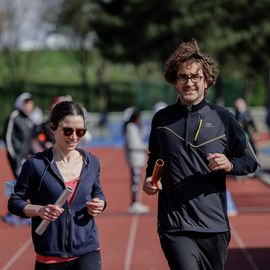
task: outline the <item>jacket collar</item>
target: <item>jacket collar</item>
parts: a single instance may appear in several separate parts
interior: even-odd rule
[[[180,98],[178,98],[177,103],[179,104],[180,108],[181,111],[188,112],[194,112],[198,111],[207,104],[207,101],[204,99],[199,103],[195,105],[188,106],[184,105],[181,104],[181,102]]]
[[[52,149],[53,149],[52,147],[48,149],[43,152],[45,159],[47,163],[52,164],[54,161],[53,153]],[[90,155],[81,149],[78,148],[77,150],[81,152],[84,157],[84,161],[85,163],[89,163],[90,159]]]

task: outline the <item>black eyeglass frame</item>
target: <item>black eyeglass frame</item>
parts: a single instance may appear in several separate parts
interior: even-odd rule
[[[177,82],[179,82],[181,84],[186,84],[188,82],[189,78],[193,84],[197,84],[201,81],[204,76],[202,75],[196,74],[192,74],[189,76],[185,74],[179,74],[177,78]]]

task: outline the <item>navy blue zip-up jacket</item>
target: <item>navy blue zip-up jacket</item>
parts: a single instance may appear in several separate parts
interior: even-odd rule
[[[148,165],[146,171],[146,177],[151,177],[156,159],[161,158],[165,163],[161,181],[163,190],[159,191],[158,206],[158,232],[190,231],[211,233],[224,232],[230,230],[227,214],[226,191],[226,173],[222,170],[213,172],[208,166],[209,162],[207,158],[209,153],[224,153],[233,165],[233,171],[229,174],[242,175],[255,172],[259,164],[249,144],[245,134],[231,112],[224,108],[209,103],[204,100],[199,104],[189,107],[181,106],[179,99],[178,102],[157,112],[153,118],[149,142],[149,152]]]
[[[105,197],[102,190],[99,179],[100,171],[100,165],[98,159],[91,154],[80,150],[84,155],[84,163],[76,191],[70,205],[66,202],[63,207],[65,210],[58,219],[50,223],[48,227],[42,235],[35,234],[35,230],[42,220],[40,217],[32,217],[32,236],[35,250],[39,255],[67,257],[78,256],[94,251],[99,248],[98,230],[93,217],[88,214],[85,203],[95,197],[105,201]],[[13,193],[8,202],[8,208],[10,212],[21,217],[25,217],[23,210],[29,198],[31,204],[42,205],[53,204],[64,190],[65,186],[55,162],[53,159],[52,148],[37,154],[27,160],[24,164],[21,173],[18,178]]]

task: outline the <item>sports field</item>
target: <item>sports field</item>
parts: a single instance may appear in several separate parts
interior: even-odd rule
[[[161,251],[156,231],[156,196],[150,197],[141,192],[141,200],[152,208],[148,215],[127,215],[127,209],[129,205],[129,174],[122,149],[114,147],[87,148],[98,157],[101,163],[101,181],[108,200],[108,206],[105,212],[97,217],[101,243],[103,270],[164,270],[168,269],[166,262]],[[228,178],[228,186],[238,210],[238,215],[231,217],[232,237],[226,266],[226,270],[269,270],[270,242],[270,188],[255,177],[247,180],[237,181]],[[32,270],[34,263],[34,254],[30,234],[30,226],[15,228],[0,221],[0,270]],[[11,178],[11,173],[5,155],[4,149],[0,149],[0,162],[1,166],[0,175],[0,215],[5,215],[7,199],[4,195],[3,186],[5,181]]]

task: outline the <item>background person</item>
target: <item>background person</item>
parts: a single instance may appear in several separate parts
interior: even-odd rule
[[[38,143],[40,148],[43,150],[51,148],[55,142],[53,134],[50,127],[50,123],[48,117],[46,117],[46,119],[41,122],[36,128],[36,131],[35,129],[37,143]],[[51,112],[55,105],[63,101],[72,101],[72,97],[69,95],[65,96],[55,96],[52,100],[49,106],[49,111]]]
[[[144,214],[150,211],[149,207],[138,201],[138,193],[142,175],[142,171],[146,163],[146,155],[147,147],[143,139],[143,134],[141,124],[141,114],[139,110],[134,107],[132,107],[123,113],[126,120],[124,124],[123,130],[124,136],[124,147],[126,159],[130,170],[131,206],[128,209],[128,213],[133,214]]]
[[[249,139],[249,141],[255,153],[257,153],[256,143],[255,142],[258,137],[258,133],[257,128],[251,113],[247,106],[246,102],[243,98],[240,98],[236,99],[234,104],[235,116],[240,125],[243,129],[247,135]]]
[[[8,208],[12,213],[22,217],[32,217],[32,238],[36,255],[35,270],[61,270],[65,269],[76,270],[101,270],[100,246],[94,217],[102,212],[105,207],[105,198],[100,183],[100,167],[98,159],[91,154],[77,147],[86,132],[83,109],[73,101],[65,101],[57,104],[52,110],[50,118],[50,126],[56,142],[53,147],[37,154],[28,159],[24,164],[12,194],[8,202]],[[74,190],[69,199],[62,208],[53,204],[67,186]],[[35,231],[42,220],[52,221],[42,235],[38,235]]]
[[[30,93],[24,92],[18,96],[15,102],[15,110],[12,111],[7,120],[4,127],[3,136],[7,152],[7,156],[9,164],[15,180],[19,174],[23,164],[27,158],[35,152],[33,144],[35,125],[29,116],[30,116],[32,112],[34,107],[34,103],[32,97]],[[9,224],[17,226],[29,224],[30,219],[21,219],[9,213],[2,217],[2,220]]]
[[[268,101],[266,105],[266,110],[265,123],[268,129],[268,136],[270,139],[270,101]]]
[[[161,246],[168,262],[170,269],[193,270],[199,269],[216,270],[223,270],[230,239],[230,228],[227,214],[226,193],[226,174],[248,174],[254,172],[258,166],[258,162],[242,129],[236,120],[233,114],[224,108],[214,105],[206,101],[205,96],[209,87],[215,82],[218,72],[216,65],[213,59],[201,53],[195,39],[190,42],[182,42],[173,54],[168,59],[165,66],[165,79],[176,88],[179,98],[176,103],[158,111],[153,117],[149,145],[149,156],[143,190],[150,195],[158,193],[158,230]],[[163,159],[165,163],[159,188],[150,183],[155,161],[159,158]]]
[[[32,154],[34,153],[32,142],[35,127],[34,123],[29,116],[32,112],[34,107],[34,103],[32,97],[30,93],[25,92],[18,96],[15,102],[15,110],[11,112],[5,125],[3,136],[6,147],[8,160],[10,164],[13,174],[15,178],[19,175],[23,162]]]
[[[159,101],[155,103],[153,107],[153,112],[154,114],[159,111],[159,110],[164,108],[168,106],[169,105],[165,102],[163,101]]]

